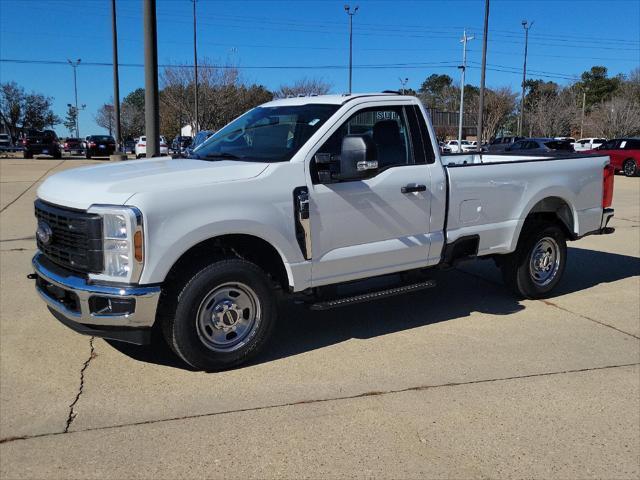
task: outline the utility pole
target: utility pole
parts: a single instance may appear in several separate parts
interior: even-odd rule
[[[146,146],[146,154],[147,158],[158,156],[160,154],[159,141],[159,107],[158,84],[157,41],[156,0],[143,0],[144,5],[143,12],[143,24],[145,56],[145,124]]]
[[[588,89],[587,88],[583,88],[582,108],[581,117],[581,119],[580,138],[583,138],[584,123],[586,104],[586,93]]]
[[[482,145],[483,121],[484,99],[485,84],[486,64],[486,59],[488,35],[489,9],[489,0],[485,0],[484,24],[483,33],[483,43],[482,58],[481,77],[479,99],[478,124],[477,135],[477,140],[482,152]]]
[[[523,75],[521,97],[520,115],[518,127],[518,136],[522,136],[522,132],[524,128],[524,119],[525,97],[526,70],[527,64],[528,40],[529,29],[533,26],[534,22],[528,24],[527,20],[523,20],[522,25],[525,31],[525,43],[524,56]]]
[[[404,78],[404,79],[400,77],[399,79],[402,87],[401,90],[402,95],[406,94],[405,93],[405,89],[406,85],[408,82],[408,78]]]
[[[76,137],[80,138],[79,137],[79,123],[78,119],[79,115],[78,103],[77,88],[77,77],[76,70],[82,59],[78,58],[75,62],[67,58],[68,63],[73,67],[74,83],[75,108],[76,116],[75,120],[76,126]]]
[[[352,37],[353,17],[356,13],[360,7],[356,6],[351,12],[351,8],[349,5],[345,5],[344,8],[345,11],[349,17],[349,84],[348,93],[351,94],[352,92]]]
[[[114,154],[120,153],[122,144],[120,124],[121,126],[120,115],[119,81],[118,50],[117,30],[116,9],[116,0],[111,0],[112,26],[113,58],[113,71],[114,93],[115,134],[115,138],[116,146]]]
[[[194,136],[199,129],[199,111],[198,88],[198,71],[197,48],[197,34],[196,11],[196,0],[192,0],[193,6],[193,38],[194,60],[194,79],[195,101],[195,113],[194,132]]]
[[[474,39],[474,36],[468,37],[465,28],[461,42],[463,45],[463,60],[461,68],[460,66],[461,71],[460,98],[459,121],[458,136],[458,153],[461,153],[462,130],[463,128],[464,100],[465,77],[467,52],[467,42]]]

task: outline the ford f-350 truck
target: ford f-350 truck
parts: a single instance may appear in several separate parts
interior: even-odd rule
[[[434,132],[424,108],[417,98],[392,94],[363,94],[302,97],[272,101],[245,113],[212,136],[186,159],[162,158],[83,167],[54,174],[39,187],[35,204],[38,251],[33,260],[35,287],[55,318],[79,333],[145,345],[160,331],[175,353],[194,368],[212,371],[238,366],[264,348],[277,318],[279,298],[293,298],[317,309],[326,309],[432,287],[431,270],[472,258],[492,258],[502,270],[505,284],[520,297],[539,298],[549,295],[562,277],[567,255],[566,241],[592,234],[611,233],[613,173],[608,156],[545,156],[471,153],[441,157]],[[398,282],[372,291],[366,279],[385,276]],[[343,286],[355,284],[370,289],[342,296]]]

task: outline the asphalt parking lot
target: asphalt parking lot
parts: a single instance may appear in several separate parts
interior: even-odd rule
[[[38,184],[49,175],[68,168],[102,161],[0,158],[0,478],[320,478],[365,477],[424,478],[638,478],[640,474],[640,178],[615,177],[615,235],[588,237],[570,245],[567,271],[556,296],[546,301],[516,301],[505,289],[492,262],[479,262],[435,275],[438,287],[408,296],[326,312],[310,312],[293,305],[284,311],[269,351],[248,366],[214,375],[188,370],[162,348],[130,347],[74,334],[51,317],[27,278],[34,249],[33,201]]]

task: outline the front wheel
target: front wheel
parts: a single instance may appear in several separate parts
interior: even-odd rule
[[[194,368],[209,371],[217,371],[231,368],[246,362],[264,347],[273,329],[278,314],[273,288],[266,274],[256,265],[240,259],[229,259],[216,262],[202,269],[187,282],[173,301],[173,308],[167,307],[175,312],[163,320],[163,331],[168,344],[179,357]]]
[[[522,231],[520,240],[516,251],[506,257],[501,264],[501,268],[505,284],[519,296],[531,299],[543,298],[549,295],[561,279],[566,263],[567,249],[564,231],[555,224],[547,223],[531,225]]]
[[[623,164],[623,171],[626,177],[633,177],[637,175],[638,173],[638,168],[636,162],[632,159],[627,159]]]

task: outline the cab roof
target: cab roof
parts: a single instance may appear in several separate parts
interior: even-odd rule
[[[277,99],[260,105],[264,107],[293,106],[312,104],[326,104],[341,105],[353,99],[367,97],[377,97],[410,98],[415,98],[408,96],[404,96],[391,92],[377,92],[373,93],[344,94],[338,95],[319,95],[303,96]]]

